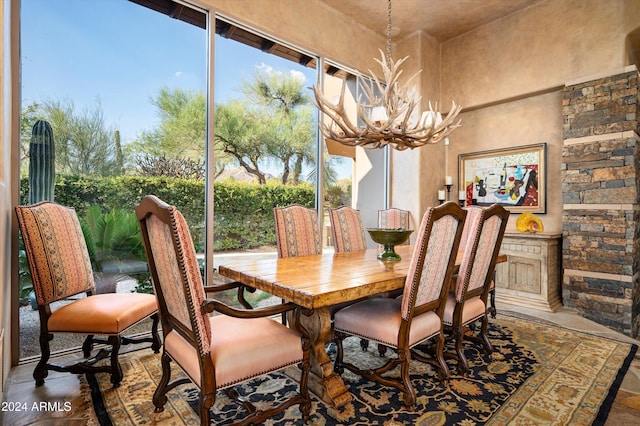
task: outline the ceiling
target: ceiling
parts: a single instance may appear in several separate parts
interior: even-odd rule
[[[447,40],[491,22],[541,2],[545,0],[393,0],[391,13],[392,23],[392,36],[395,41],[419,31],[427,33],[440,42]],[[387,0],[319,0],[340,13],[348,16],[384,36],[387,32]],[[185,6],[173,0],[130,0],[130,1],[203,28],[206,28],[206,15],[199,11]]]
[[[392,39],[396,41],[419,31],[425,32],[441,42],[452,38],[486,24],[546,0],[392,0]],[[232,39],[313,68],[316,66],[316,59],[289,47],[265,38],[251,31],[220,19],[216,21],[216,33],[226,38]],[[384,36],[387,32],[387,0],[320,0],[340,13],[350,17]],[[173,0],[128,0],[151,9],[206,29],[206,14],[200,11],[186,6]],[[346,72],[325,64],[325,72],[344,77]]]
[[[441,42],[457,36],[498,19],[536,4],[545,0],[393,0],[391,13],[393,40],[398,40],[418,31],[423,31]],[[338,11],[351,17],[366,26],[379,33],[386,35],[387,29],[387,0],[321,0],[326,4]]]

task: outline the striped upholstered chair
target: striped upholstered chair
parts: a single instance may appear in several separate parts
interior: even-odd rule
[[[275,207],[274,211],[276,238],[278,257],[283,258],[301,256],[305,256],[322,253],[322,248],[320,228],[316,209],[307,208],[301,205],[294,204],[286,207]]]
[[[25,247],[40,317],[40,340],[41,356],[33,374],[37,386],[43,385],[49,370],[76,373],[89,372],[110,373],[113,386],[118,386],[124,377],[118,358],[120,344],[150,341],[155,352],[159,352],[160,344],[157,330],[158,326],[157,306],[155,296],[147,294],[125,293],[96,294],[93,273],[86,244],[75,210],[48,201],[32,205],[16,207],[17,217]],[[93,365],[109,351],[102,350],[92,358],[72,365],[62,366],[49,363],[50,353],[49,343],[56,334],[78,334],[87,335],[82,348],[85,357],[89,358],[94,343],[105,343],[111,346],[110,361],[107,365]],[[131,327],[153,315],[152,338],[132,339],[123,337]],[[86,295],[52,310],[52,303],[80,295]],[[94,335],[107,336],[107,340],[93,337]]]
[[[367,249],[364,230],[359,211],[355,209],[345,206],[328,210],[331,226],[332,237],[334,248],[336,252],[347,252],[365,250]]]
[[[445,329],[450,330],[455,340],[455,348],[458,361],[458,371],[462,374],[468,370],[468,363],[462,348],[463,339],[475,340],[482,343],[487,354],[493,350],[487,335],[488,321],[487,310],[487,299],[493,281],[496,262],[500,249],[509,215],[508,211],[498,204],[486,208],[473,207],[467,209],[467,217],[461,245],[463,256],[459,270],[455,280],[455,290],[449,294],[444,313],[444,321]],[[477,321],[481,321],[479,336],[469,336],[464,334],[464,327]]]
[[[274,208],[274,214],[278,257],[282,258],[313,255],[322,253],[322,243],[319,223],[316,210],[295,204],[284,207],[278,207]],[[287,320],[286,315],[282,314],[282,323],[286,324]]]
[[[466,212],[454,203],[450,202],[434,208],[429,208],[423,216],[401,298],[370,298],[356,303],[336,312],[334,319],[334,329],[337,352],[335,362],[336,372],[341,373],[345,368],[370,380],[399,389],[403,394],[404,405],[411,407],[416,403],[416,394],[409,373],[409,365],[412,359],[435,364],[442,379],[446,379],[450,374],[443,355],[444,344],[443,319],[449,284],[453,276],[456,258]],[[368,366],[360,367],[344,361],[343,339],[351,335],[368,339],[395,349],[399,356],[390,358],[380,367]],[[435,359],[430,358],[415,350],[418,345],[430,339],[436,340]],[[400,379],[388,375],[396,366],[400,366]]]
[[[378,211],[378,228],[396,229],[400,228],[405,229],[410,229],[410,213],[409,211],[396,208],[391,208]],[[397,297],[402,294],[402,290],[399,290],[386,293],[384,297]],[[406,238],[408,239],[400,245],[410,245],[410,238]],[[379,347],[381,356],[384,355],[385,352],[383,347]]]
[[[310,345],[305,330],[288,328],[268,317],[291,310],[296,316],[300,312],[290,303],[258,309],[236,309],[214,299],[206,299],[206,294],[228,289],[226,285],[204,287],[192,240],[185,219],[174,206],[170,206],[154,196],[146,196],[135,209],[141,230],[161,316],[164,339],[164,348],[161,360],[162,377],[153,396],[156,412],[162,412],[168,400],[166,394],[180,384],[192,382],[200,389],[199,406],[201,425],[210,426],[210,410],[215,401],[218,390],[223,390],[228,397],[239,402],[248,413],[245,418],[233,424],[262,424],[267,418],[280,413],[290,406],[299,404],[303,419],[308,419],[311,403],[307,385],[309,367]],[[262,403],[254,405],[235,391],[233,387],[249,380],[296,364],[301,368],[300,391],[272,408]],[[171,362],[175,362],[187,375],[171,381]],[[268,395],[264,400],[272,402],[272,395]]]
[[[400,228],[405,229],[409,229],[410,223],[410,216],[409,211],[396,208],[392,208],[384,210],[378,210],[378,227],[382,228],[395,229]],[[410,239],[408,238],[406,242],[402,243],[404,245],[410,245]]]

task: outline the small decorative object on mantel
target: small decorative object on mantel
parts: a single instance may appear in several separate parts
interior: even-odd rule
[[[516,229],[521,232],[528,232],[535,233],[544,231],[544,227],[542,222],[540,218],[534,214],[530,212],[523,212],[516,221]]]

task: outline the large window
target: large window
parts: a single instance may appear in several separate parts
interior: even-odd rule
[[[317,154],[316,115],[309,99],[308,87],[316,81],[315,59],[218,17],[216,24],[215,53],[215,116],[214,139],[215,154],[214,213],[214,259],[229,252],[248,251],[275,251],[273,208],[285,204],[298,203],[315,208]]]
[[[55,202],[75,208],[86,232],[98,292],[148,290],[146,264],[133,209],[143,195],[154,193],[166,201],[179,207],[189,222],[193,238],[199,251],[205,247],[205,188],[207,53],[208,43],[206,29],[181,19],[176,19],[126,0],[92,2],[61,0],[21,0],[22,104],[21,127],[21,204],[29,203],[29,146],[34,124],[39,120],[47,121],[52,127],[55,145]],[[39,326],[38,313],[29,305],[31,283],[24,253],[21,250],[20,357],[26,358],[39,354],[38,340]],[[60,350],[81,344],[77,339],[66,340],[57,338],[53,342],[53,350]],[[201,10],[182,9],[182,16],[205,16]],[[148,331],[150,327],[143,325],[140,330]]]
[[[376,209],[386,207],[377,201],[386,186],[380,179],[383,154],[324,143],[318,131],[318,113],[310,101],[310,86],[317,84],[320,71],[326,96],[337,96],[344,78],[355,110],[358,89],[354,73],[224,17],[211,17],[207,12],[177,0],[116,0],[97,2],[62,0],[21,0],[22,30],[21,204],[29,203],[29,145],[35,121],[49,121],[55,135],[55,202],[74,207],[92,239],[88,240],[99,291],[149,291],[142,246],[130,223],[134,217],[133,208],[144,194],[154,194],[179,208],[186,217],[207,281],[214,279],[212,260],[245,252],[275,255],[273,207],[296,203],[316,208],[322,219],[324,208],[345,205],[364,209],[365,226],[372,226]],[[29,311],[30,280],[23,252],[21,259],[21,359],[37,355],[38,349],[30,345],[37,334],[37,311]],[[330,249],[328,221],[324,221],[325,248]],[[371,193],[362,190],[362,182],[373,182]],[[63,341],[60,350],[80,343]],[[214,70],[209,69],[210,52],[214,54]]]
[[[215,61],[215,128],[216,172],[214,220],[215,235],[214,239],[216,264],[239,251],[270,252],[275,256],[275,237],[273,219],[273,207],[297,203],[318,209],[321,216],[324,208],[353,204],[351,197],[351,183],[354,150],[334,151],[319,138],[316,109],[312,105],[310,87],[318,83],[318,59],[312,55],[261,34],[221,17],[216,20]],[[339,82],[347,74],[335,66],[326,64],[324,77]],[[328,219],[324,218],[325,246],[331,245],[328,235]]]

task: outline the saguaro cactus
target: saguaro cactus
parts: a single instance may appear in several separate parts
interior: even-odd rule
[[[29,151],[30,160],[29,171],[29,203],[32,204],[45,200],[54,201],[55,173],[55,149],[53,131],[51,126],[47,121],[39,120],[33,125]]]

